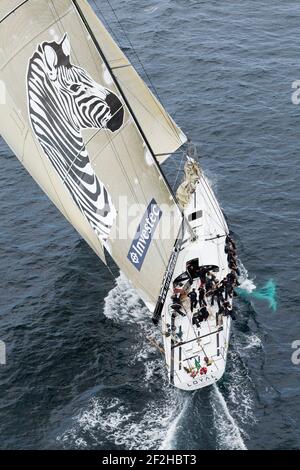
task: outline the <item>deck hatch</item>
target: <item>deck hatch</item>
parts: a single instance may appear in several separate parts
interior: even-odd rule
[[[188,215],[188,221],[193,221],[198,219],[202,217],[203,215],[203,211],[201,210],[197,210],[199,211],[196,211]]]

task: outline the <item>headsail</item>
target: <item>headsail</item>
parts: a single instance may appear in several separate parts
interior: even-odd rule
[[[135,70],[132,65],[111,37],[105,28],[99,21],[97,17],[86,1],[78,0],[74,2],[84,16],[96,39],[101,48],[109,66],[122,89],[132,109],[140,124],[157,160],[162,163],[183,144],[188,140],[185,135],[154,96]]]
[[[1,0],[0,15],[0,79],[5,87],[5,99],[0,106],[0,131],[22,163],[64,215],[80,233],[105,263],[104,247],[108,250],[120,268],[131,281],[150,309],[154,308],[165,272],[182,223],[182,215],[159,168],[158,161],[162,161],[185,141],[185,137],[152,94],[94,14],[86,0],[33,0],[21,1]]]

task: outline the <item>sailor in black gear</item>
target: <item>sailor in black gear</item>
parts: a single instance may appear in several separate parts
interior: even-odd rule
[[[209,313],[206,307],[205,306],[201,308],[200,311],[201,316],[202,320],[207,320],[209,316]]]
[[[206,292],[208,293],[213,290],[217,282],[216,277],[211,273],[208,274],[210,275],[206,277]]]
[[[202,320],[202,317],[199,311],[197,311],[193,316],[192,320],[192,324],[198,326],[196,327],[200,327],[200,324]]]
[[[206,279],[207,269],[201,266],[198,271],[198,273],[197,273],[200,279],[202,285],[205,285]]]
[[[205,298],[205,289],[202,287],[201,286],[198,290],[198,295],[199,307],[201,308],[202,306],[206,306],[207,304]]]
[[[211,307],[212,305],[213,307],[215,298],[216,298],[219,310],[224,300],[223,295],[223,286],[221,285],[219,285],[214,291],[211,298]]]
[[[192,264],[188,266],[187,269],[187,270],[193,280],[196,276],[196,270],[193,264]]]
[[[231,271],[231,272],[227,274],[226,278],[230,284],[234,286],[236,281],[237,276],[236,276],[235,272]]]
[[[193,288],[193,289],[188,295],[188,296],[190,299],[191,308],[191,312],[193,312],[194,308],[196,308],[197,304],[197,294],[195,290],[195,288]]]
[[[236,262],[237,261],[237,257],[235,253],[234,252],[230,250],[231,251],[228,251],[227,257],[228,263],[232,262]]]
[[[227,235],[225,242],[227,246],[228,245],[231,244],[233,246],[234,250],[236,250],[236,246],[235,242],[230,235]]]
[[[206,280],[206,291],[208,292],[212,290],[214,286],[214,282],[213,282],[212,278],[208,277]]]
[[[224,310],[223,315],[226,316],[230,316],[234,321],[236,318],[232,309],[229,303],[230,302],[224,302],[224,305],[223,306]]]
[[[231,261],[230,263],[229,261],[229,268],[237,274],[237,276],[240,276],[240,270],[237,265],[235,261]]]
[[[217,312],[216,315],[216,322],[218,326],[219,323],[219,317],[224,314],[224,308],[222,305]]]
[[[228,278],[223,279],[224,293],[225,301],[229,300],[228,299],[228,297],[232,297],[233,295],[233,287],[231,283],[229,282]]]
[[[184,312],[183,313],[182,308],[180,304],[173,303],[175,304],[172,305],[172,309],[178,313],[182,316],[186,316]]]
[[[217,293],[217,300],[218,308],[220,308],[223,303],[224,300],[223,295],[224,287],[222,285],[218,288]]]

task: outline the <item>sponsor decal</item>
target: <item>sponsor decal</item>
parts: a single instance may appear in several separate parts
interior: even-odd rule
[[[153,238],[154,234],[159,222],[162,215],[162,212],[158,205],[153,198],[148,206],[146,211],[138,228],[128,254],[127,257],[139,272],[143,265],[144,260]]]
[[[116,215],[116,210],[108,190],[95,173],[81,132],[85,129],[99,129],[106,133],[114,133],[122,129],[124,118],[124,107],[119,97],[110,89],[94,80],[86,70],[73,63],[70,40],[66,32],[60,42],[53,41],[39,43],[34,53],[29,59],[27,77],[28,110],[33,133],[44,152],[76,204],[89,223],[102,243],[107,243]]]

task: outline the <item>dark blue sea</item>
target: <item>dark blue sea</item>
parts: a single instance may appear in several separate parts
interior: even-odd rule
[[[41,191],[1,139],[0,144],[0,339],[7,344],[7,364],[0,366],[0,448],[5,449],[298,449],[300,445],[300,366],[292,363],[292,343],[300,338],[299,312],[300,258],[299,226],[300,206],[300,107],[292,103],[292,83],[300,78],[300,3],[292,0],[225,0],[110,0],[130,41],[125,36],[106,0],[90,2],[101,18],[108,23],[120,45],[140,70],[135,51],[144,65],[165,107],[198,147],[202,165],[226,214],[237,243],[245,281],[260,288],[271,279],[277,284],[278,309],[272,312],[267,302],[240,298],[236,302],[238,320],[234,323],[226,374],[219,384],[188,395],[168,385],[161,355],[145,340],[154,330],[147,311],[116,266],[111,265],[112,275]],[[173,185],[182,158],[179,154],[164,164],[164,170]]]

